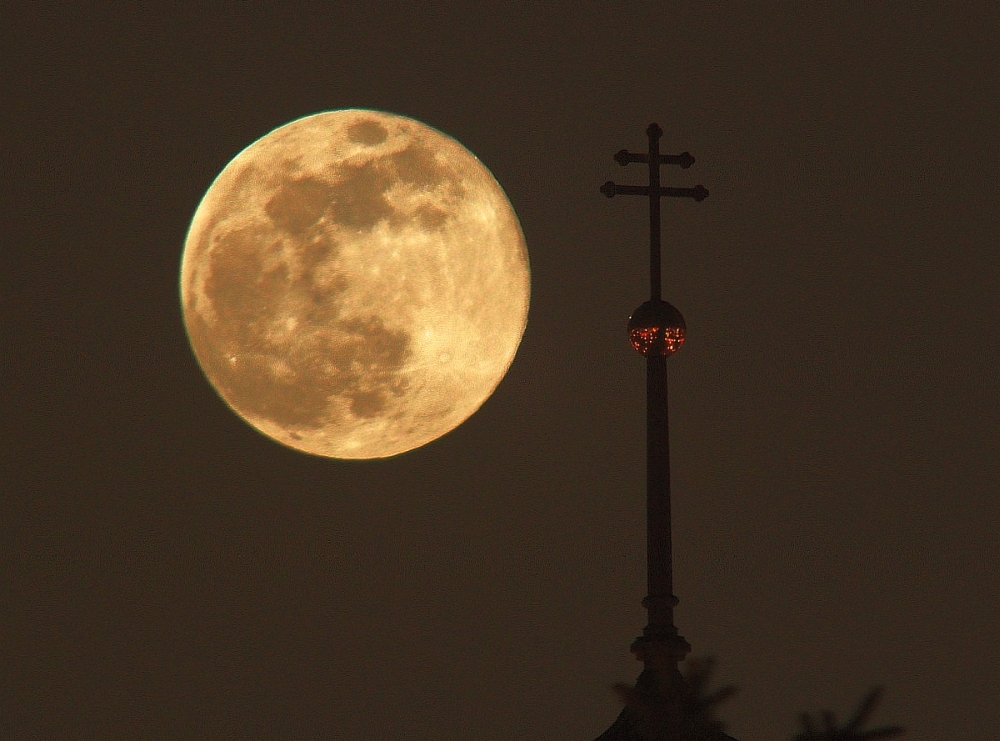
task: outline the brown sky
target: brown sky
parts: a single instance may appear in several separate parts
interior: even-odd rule
[[[994,3],[914,3],[575,3],[355,3],[66,3],[25,6],[0,22],[0,202],[5,226],[0,247],[0,730],[2,738],[518,739],[593,740],[618,714],[611,683],[633,680],[639,668],[627,648],[644,624],[644,365],[626,342],[624,320],[646,296],[647,219],[640,199],[605,199],[597,189],[606,179],[642,184],[642,168],[620,169],[610,157],[620,148],[643,149],[650,120],[664,127],[663,151],[695,155],[691,170],[664,170],[665,185],[708,187],[709,200],[664,203],[664,295],[686,315],[690,339],[670,362],[677,623],[697,655],[717,655],[719,680],[741,687],[722,713],[740,741],[789,740],[797,712],[830,708],[843,717],[872,683],[888,687],[877,721],[908,725],[912,741],[1000,739],[1000,496],[1000,377],[995,338],[999,322],[1000,12]],[[533,294],[527,332],[509,375],[479,412],[446,438],[395,459],[358,463],[312,458],[277,445],[237,419],[207,384],[187,344],[176,291],[181,248],[190,217],[212,179],[239,150],[276,126],[312,112],[366,106],[415,117],[460,140],[491,169],[517,209],[530,251]]]

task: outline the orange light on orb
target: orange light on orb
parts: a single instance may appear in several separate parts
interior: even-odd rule
[[[660,300],[651,300],[642,304],[629,318],[628,327],[629,340],[635,350],[644,356],[657,355],[669,356],[676,352],[684,342],[686,326],[683,317],[677,309],[667,302]]]

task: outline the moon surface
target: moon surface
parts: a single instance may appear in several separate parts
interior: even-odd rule
[[[494,391],[513,360],[527,322],[531,277],[523,232],[504,191],[483,164],[457,141],[413,119],[378,111],[352,109],[325,112],[298,119],[267,134],[236,156],[214,181],[195,212],[184,246],[180,279],[183,316],[192,348],[207,378],[227,404],[255,429],[283,444],[314,455],[350,459],[385,458],[417,448],[449,432],[473,414]]]

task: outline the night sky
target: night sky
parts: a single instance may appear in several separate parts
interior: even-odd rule
[[[716,683],[740,686],[720,714],[739,741],[789,740],[801,711],[848,713],[871,685],[887,686],[875,723],[907,725],[911,741],[1000,739],[1000,375],[996,339],[1000,316],[1000,54],[1000,10],[994,3],[575,2],[458,2],[24,4],[0,23],[0,212],[0,738],[593,740],[621,709],[610,685],[634,680],[641,667],[627,649],[645,623],[645,363],[626,342],[625,320],[648,295],[648,218],[644,199],[600,195],[602,182],[645,184],[645,168],[611,160],[621,147],[643,152],[651,120],[663,127],[662,152],[694,154],[692,169],[663,168],[663,185],[707,187],[708,200],[663,200],[664,296],[685,314],[689,337],[669,363],[677,626],[699,656],[717,656]],[[454,137],[480,158],[507,192],[527,237],[533,296],[522,347],[496,393],[464,424],[429,446],[386,460],[337,462],[281,447],[239,419],[207,383],[187,342],[177,290],[181,251],[191,216],[212,180],[238,151],[276,127],[310,113],[346,107],[378,108],[418,119]]]

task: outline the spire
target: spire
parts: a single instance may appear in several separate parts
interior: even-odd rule
[[[660,197],[687,197],[699,202],[709,196],[702,184],[692,188],[660,187],[660,165],[678,165],[686,170],[695,160],[688,152],[678,155],[664,155],[659,152],[660,127],[653,122],[646,130],[649,143],[647,153],[618,152],[614,158],[622,167],[632,163],[648,164],[649,181],[647,186],[619,185],[609,180],[599,189],[609,198],[619,195],[638,195],[649,197],[650,233],[650,299],[633,312],[628,324],[629,339],[634,349],[647,358],[647,594],[642,603],[649,615],[642,635],[633,642],[630,650],[645,664],[629,704],[611,727],[597,741],[626,741],[643,738],[689,739],[693,733],[703,738],[729,738],[706,726],[697,731],[681,718],[690,702],[690,692],[677,666],[692,649],[674,624],[674,607],[679,603],[673,593],[668,412],[666,359],[680,348],[685,338],[686,327],[681,312],[661,298]],[[658,710],[645,712],[641,709],[644,704]],[[666,707],[666,715],[659,714]]]

